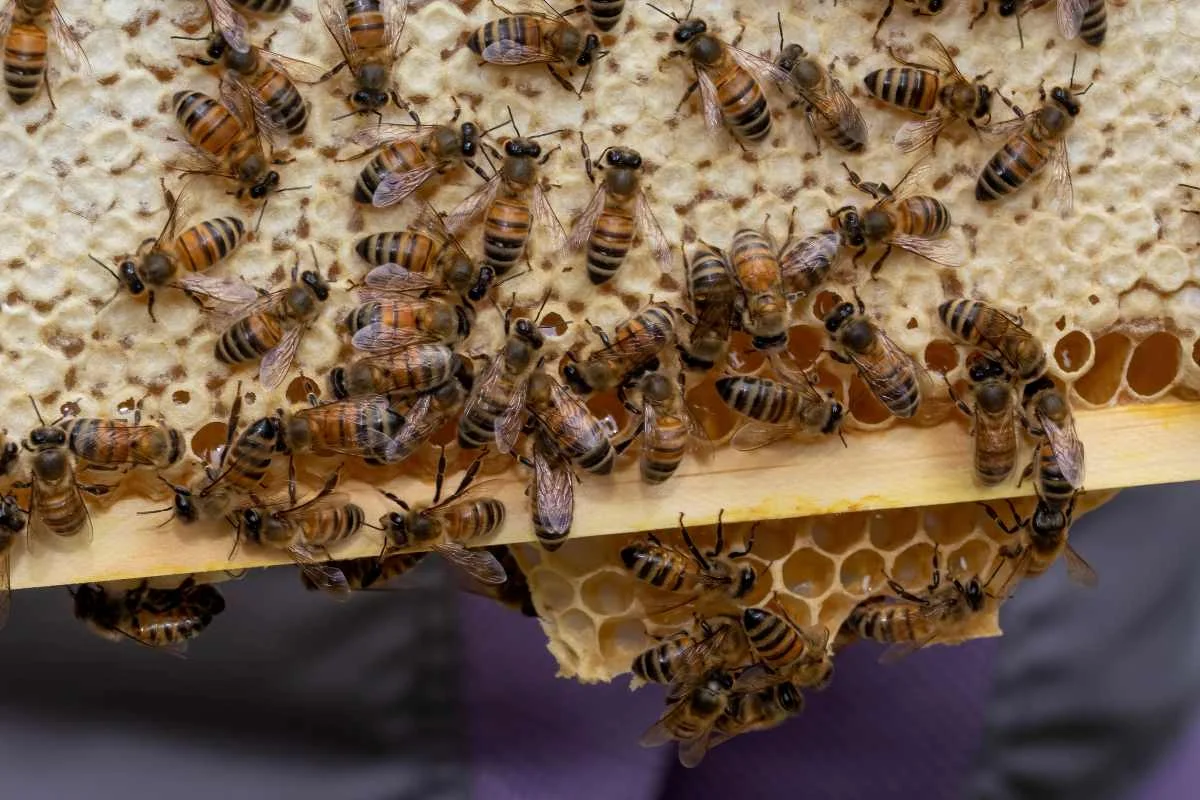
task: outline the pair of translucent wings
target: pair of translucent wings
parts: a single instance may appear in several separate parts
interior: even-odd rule
[[[490,208],[504,182],[502,175],[498,172],[479,189],[462,201],[450,214],[446,221],[446,227],[451,234],[458,235],[476,219]],[[549,235],[551,252],[559,252],[566,246],[567,237],[562,225],[548,200],[545,192],[540,184],[534,183],[530,190],[529,203],[532,219],[532,230],[544,230]]]
[[[894,136],[894,143],[901,152],[913,152],[921,149],[930,144],[946,126],[957,118],[940,108],[940,112],[926,119],[904,123]],[[960,72],[953,58],[940,40],[931,33],[925,33],[920,42],[932,66],[942,75],[945,83],[972,83],[969,79]]]
[[[212,315],[210,325],[219,330],[225,330],[243,320],[258,314],[271,314],[278,315],[284,296],[289,290],[285,288],[272,293],[260,294],[256,288],[227,279],[212,278],[197,273],[179,281],[179,286],[216,303],[206,305],[204,309]],[[308,326],[304,323],[291,322],[278,343],[261,357],[259,379],[265,389],[272,389],[278,386],[286,376],[293,362],[301,340]],[[252,291],[253,299],[246,300]]]
[[[639,187],[636,192],[633,204],[633,217],[636,232],[646,240],[660,268],[665,272],[671,269],[672,255],[670,243],[654,215],[644,190]],[[598,221],[609,204],[608,192],[602,182],[574,224],[566,243],[573,250],[579,250],[589,241]]]
[[[1049,186],[1052,202],[1062,216],[1068,216],[1073,211],[1073,186],[1068,149],[1065,136],[1060,136],[1050,144],[1051,150],[1049,156]],[[990,125],[983,133],[990,138],[1001,138],[1010,143],[1024,136],[1031,125],[1037,112]]]
[[[574,485],[576,478],[568,462],[551,442],[547,440],[546,434],[539,432],[535,438],[532,459],[534,473],[533,484],[533,500],[541,526],[546,532],[564,537],[572,528],[574,511]]]
[[[503,410],[493,423],[497,448],[500,453],[509,453],[513,451],[522,428],[522,417],[525,409],[529,376],[532,372],[532,367],[519,374],[512,374],[503,352],[493,356],[481,376],[476,381],[462,411],[462,418],[476,418],[485,412],[480,409],[482,404],[503,406]]]
[[[789,74],[770,60],[761,57],[722,41],[722,45],[737,65],[759,83],[765,82],[784,83],[789,81]],[[696,72],[706,127],[713,132],[720,130],[724,124],[724,118],[715,83],[703,68],[698,66]]]
[[[413,169],[387,172],[381,176],[372,196],[372,206],[377,207],[389,207],[407,198],[446,165],[445,162],[427,157],[421,165]],[[351,136],[351,142],[370,149],[410,142],[424,143],[436,128],[429,125],[409,125],[390,123],[376,125],[360,130]]]
[[[366,53],[358,46],[350,32],[346,12],[345,3],[341,0],[320,0],[319,8],[323,21],[342,53],[346,63],[353,71]],[[385,30],[384,38],[389,58],[393,59],[398,58],[401,52],[400,43],[406,24],[408,8],[408,0],[380,0],[379,9],[384,18]]]
[[[820,117],[828,128],[837,130],[842,136],[863,147],[868,142],[869,128],[860,111],[838,80],[822,67],[823,79],[818,85],[810,87],[800,86],[788,76],[783,83],[798,95],[807,107],[809,112]]]

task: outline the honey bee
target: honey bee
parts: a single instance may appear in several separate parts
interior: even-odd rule
[[[1098,47],[1104,43],[1107,31],[1107,17],[1106,0],[1058,0],[1056,14],[1060,33],[1065,40],[1072,40],[1080,36],[1086,44]],[[1051,0],[999,0],[997,7],[1000,17],[1016,16],[1019,32],[1021,32],[1020,17],[1028,10],[1045,6]],[[973,27],[974,23],[986,15],[990,6],[989,0],[984,0],[981,10],[972,18],[969,27]],[[1021,42],[1023,48],[1023,34],[1021,34]]]
[[[26,527],[26,515],[13,495],[7,493],[0,501],[0,629],[6,624],[11,609],[11,593],[10,568],[12,548],[16,538]]]
[[[970,80],[961,73],[943,43],[931,33],[925,33],[920,42],[931,58],[932,64],[919,64],[891,55],[902,66],[870,72],[863,81],[869,93],[886,104],[925,116],[925,120],[905,123],[895,135],[894,142],[901,152],[913,152],[927,145],[935,148],[938,137],[947,125],[961,120],[974,130],[990,123],[993,92],[983,81],[983,75]]]
[[[350,138],[353,142],[367,148],[365,155],[375,152],[374,156],[357,178],[353,196],[356,203],[370,203],[377,207],[387,207],[402,201],[418,189],[436,174],[443,174],[459,163],[467,165],[486,181],[490,179],[473,160],[478,152],[482,134],[474,122],[463,122],[457,131],[454,126],[461,112],[456,102],[454,114],[448,125],[427,126],[419,123],[415,125],[381,124],[361,130]]]
[[[531,503],[533,531],[544,550],[551,551],[557,550],[568,537],[573,523],[574,509],[574,485],[577,479],[568,461],[544,432],[538,431],[533,436],[532,456],[529,460],[521,456],[521,461],[532,470],[531,480],[527,490]]]
[[[831,310],[824,318],[824,325],[835,348],[830,355],[841,363],[853,363],[867,386],[884,407],[897,418],[906,419],[915,416],[921,401],[922,385],[925,374],[913,357],[904,351],[882,330],[865,315],[865,307],[860,299],[856,304],[843,302]]]
[[[732,270],[724,253],[712,245],[698,243],[692,250],[687,262],[687,298],[692,316],[688,320],[692,326],[686,345],[681,343],[678,348],[683,365],[693,371],[707,372],[723,362],[727,353],[739,296]]]
[[[976,300],[955,299],[943,302],[938,308],[939,319],[954,336],[968,344],[983,348],[1000,358],[1022,382],[1031,382],[1044,375],[1048,367],[1044,347],[1040,341],[1023,328],[1020,318]]]
[[[279,410],[279,416],[282,421],[281,448],[290,453],[338,453],[363,457],[369,460],[387,462],[391,460],[393,438],[399,433],[405,423],[405,418],[392,408],[388,396],[375,394],[359,396],[329,403],[317,404],[315,396],[310,398],[311,406],[291,413]]]
[[[605,391],[625,385],[658,366],[659,355],[674,343],[676,318],[672,308],[667,302],[656,302],[618,324],[611,337],[599,328],[593,328],[601,340],[602,347],[581,361],[568,353],[561,370],[563,378],[577,394],[585,395],[598,391]]]
[[[403,513],[393,512],[383,515],[380,521],[390,546],[394,549],[426,544],[443,557],[483,584],[503,584],[508,574],[494,555],[486,550],[471,550],[466,547],[498,531],[505,521],[505,507],[501,501],[477,495],[488,483],[471,486],[482,462],[483,454],[471,464],[455,491],[444,499],[440,499],[446,470],[444,447],[439,459],[433,502],[427,507],[412,507],[394,494],[381,490],[382,494],[401,508]]]
[[[765,229],[763,233],[744,228],[735,233],[729,256],[729,263],[740,293],[741,327],[752,336],[752,346],[759,350],[776,351],[786,347],[788,339],[789,307],[782,283],[781,266],[775,247]]]
[[[664,483],[675,473],[690,447],[702,446],[710,451],[712,444],[703,428],[692,414],[684,395],[682,372],[677,382],[658,371],[653,371],[642,377],[638,385],[641,401],[640,407],[629,405],[630,410],[641,418],[640,433],[642,441],[639,465],[642,481],[654,485]]]
[[[494,440],[501,453],[511,452],[520,433],[529,380],[539,361],[538,354],[544,344],[544,337],[534,322],[526,318],[521,318],[510,324],[510,313],[505,315],[504,327],[506,339],[502,350],[491,359],[483,373],[475,382],[463,408],[458,427],[458,441],[460,448],[471,449],[482,447]]]
[[[974,447],[974,473],[977,481],[984,486],[997,486],[1010,478],[1015,466],[1017,453],[1016,414],[1012,375],[1003,363],[976,352],[968,361],[968,375],[973,404],[969,405],[961,401],[947,384],[952,399],[960,409],[972,419],[972,431]]]
[[[868,126],[858,109],[838,81],[814,58],[809,55],[798,43],[785,44],[781,14],[777,13],[780,38],[780,51],[773,64],[788,75],[787,86],[798,95],[805,108],[805,120],[819,150],[821,140],[825,139],[838,149],[846,152],[857,153],[864,150],[868,137]]]
[[[924,159],[913,166],[893,189],[882,183],[865,182],[843,163],[852,186],[874,198],[876,202],[864,212],[854,205],[844,206],[831,213],[833,227],[840,233],[843,245],[855,249],[854,263],[872,247],[883,246],[885,251],[871,266],[872,277],[878,272],[896,246],[944,266],[957,267],[964,263],[965,257],[958,245],[952,240],[938,238],[949,230],[951,219],[949,209],[940,201],[930,196],[913,194],[913,190],[929,172],[930,162]]]
[[[743,609],[742,624],[751,649],[764,671],[763,675],[745,679],[739,677],[738,688],[747,691],[764,688],[763,683],[771,684],[786,680],[801,686],[815,686],[824,688],[832,678],[833,663],[829,648],[829,630],[808,630],[797,625],[777,602],[773,602],[774,610],[754,607]]]
[[[436,432],[453,420],[465,402],[469,388],[470,376],[460,376],[435,389],[421,394],[409,408],[400,429],[393,438],[385,458],[388,463],[398,463],[412,456]]]
[[[765,140],[771,130],[771,113],[760,81],[787,82],[788,74],[770,61],[739,49],[741,33],[729,44],[709,33],[706,21],[699,19],[690,19],[691,8],[683,20],[651,4],[647,5],[677,23],[672,40],[682,48],[670,52],[667,57],[685,56],[690,59],[696,72],[696,81],[690,85],[677,107],[677,112],[698,87],[700,93],[706,126],[711,132],[726,126],[741,146]]]
[[[788,681],[782,681],[766,688],[750,691],[736,690],[729,696],[725,710],[715,723],[708,744],[709,749],[737,736],[748,733],[767,730],[778,726],[790,718],[802,713],[805,703],[800,688]]]
[[[129,639],[147,647],[164,649],[180,655],[185,651],[188,641],[200,635],[225,608],[224,598],[214,585],[196,583],[194,576],[189,576],[177,588],[151,588],[145,580],[137,587],[115,596],[99,584],[85,584],[72,591],[75,616],[101,637],[114,641]]]
[[[214,347],[215,358],[224,364],[237,365],[260,359],[259,380],[265,388],[272,389],[280,384],[291,367],[302,336],[320,312],[320,304],[329,298],[329,286],[317,270],[306,270],[300,273],[297,266],[292,269],[292,282],[289,287],[264,296],[248,304],[232,304],[215,316],[222,330]]]
[[[49,41],[45,31],[38,23],[43,14],[49,15],[51,34],[68,67],[74,71],[87,62],[87,58],[69,22],[58,8],[55,0],[8,0],[0,10],[0,40],[4,47],[3,68],[5,89],[15,104],[22,105],[33,99],[45,81],[48,62]],[[54,107],[53,97],[46,82],[50,104]]]
[[[614,29],[618,23],[625,6],[625,0],[585,0],[585,4],[594,26],[602,32],[608,32]]]
[[[715,725],[728,708],[734,684],[732,674],[718,668],[710,671],[697,681],[689,682],[673,687],[667,698],[668,710],[641,738],[639,743],[644,747],[656,747],[671,741],[679,741],[679,762],[688,768],[697,766],[709,748],[711,735]]]
[[[363,291],[362,296],[375,298],[361,303],[348,313],[344,321],[355,349],[373,353],[386,353],[401,348],[409,348],[419,345],[453,345],[467,338],[471,330],[474,314],[468,306],[435,297],[415,297],[390,291],[370,288]],[[382,267],[373,271],[377,286],[388,267]]]
[[[680,631],[661,639],[660,643],[644,651],[634,658],[631,669],[635,677],[631,689],[646,683],[677,684],[704,674],[710,668],[723,665],[733,665],[741,661],[746,654],[747,644],[743,631],[733,622],[721,621],[715,624],[703,619],[696,619],[700,637],[688,631]]]
[[[385,394],[399,398],[411,397],[440,388],[464,369],[464,361],[447,346],[439,344],[422,344],[358,359],[346,366],[333,368],[328,377],[330,392],[336,399],[345,399],[360,395]]]
[[[965,625],[988,608],[995,607],[987,601],[994,598],[976,575],[964,582],[955,577],[942,583],[938,552],[935,548],[932,578],[926,590],[919,594],[912,593],[890,578],[887,584],[896,597],[876,596],[857,604],[843,624],[843,630],[862,638],[890,644],[879,660],[884,663],[894,662],[939,640],[952,639],[963,634]]]
[[[568,21],[567,16],[587,10],[581,5],[561,13],[551,7],[553,15],[538,13],[514,13],[496,3],[492,3],[506,16],[488,22],[471,34],[466,44],[483,62],[507,66],[544,63],[552,76],[564,89],[580,96],[586,88],[593,64],[608,52],[600,50],[599,36],[591,33],[585,35]],[[555,64],[589,68],[579,91],[554,68]]]
[[[1043,87],[1039,89],[1042,105],[1028,116],[1001,94],[1001,99],[1016,113],[1016,118],[993,126],[993,133],[1009,136],[1003,146],[995,153],[982,170],[977,181],[975,195],[978,202],[991,202],[1016,192],[1049,166],[1050,170],[1050,189],[1056,206],[1063,215],[1069,214],[1073,206],[1073,191],[1066,137],[1081,109],[1079,98],[1090,89],[1091,84],[1079,91],[1054,86],[1047,97]],[[1070,86],[1074,86],[1074,61]]]
[[[259,546],[285,550],[315,585],[335,595],[348,593],[350,588],[343,574],[335,568],[318,560],[316,554],[350,538],[362,528],[365,522],[365,513],[360,506],[347,502],[343,495],[332,493],[341,475],[334,473],[327,480],[319,492],[307,501],[297,504],[294,495],[294,484],[289,484],[289,501],[285,504],[264,504],[257,502],[241,511],[238,528],[238,540],[244,535],[249,542]]]
[[[752,421],[740,427],[731,440],[735,449],[746,451],[755,450],[795,434],[834,433],[841,435],[840,429],[845,413],[844,407],[831,395],[822,396],[808,376],[804,374],[802,382],[778,381],[756,376],[726,376],[716,380],[717,395],[733,410]]]
[[[133,424],[111,419],[74,417],[58,423],[67,435],[66,446],[76,457],[89,465],[104,468],[124,465],[149,466],[164,469],[176,463],[185,455],[187,447],[182,432],[161,422],[156,425],[141,425],[140,409],[136,409]]]
[[[232,216],[212,218],[187,228],[177,235],[176,229],[182,198],[175,197],[163,186],[163,192],[169,215],[157,237],[143,241],[132,258],[122,259],[116,272],[93,256],[88,256],[133,296],[147,295],[147,310],[152,321],[157,322],[154,311],[156,289],[171,286],[202,296],[226,299],[230,302],[248,302],[256,296],[253,288],[239,281],[225,280],[205,275],[204,271],[230,256],[245,238],[246,230],[242,220]],[[180,269],[187,273],[176,280]]]
[[[842,253],[842,237],[836,230],[826,229],[801,239],[793,238],[790,233],[787,241],[779,254],[781,281],[789,299],[804,297],[810,295],[825,282]]]
[[[30,531],[33,536],[54,535],[62,537],[73,537],[85,531],[89,541],[92,535],[92,524],[82,493],[83,489],[97,495],[108,489],[81,484],[77,481],[68,443],[67,431],[56,425],[48,425],[42,418],[36,402],[30,397],[40,425],[31,431],[23,446],[32,453]]]
[[[544,154],[536,138],[562,132],[551,131],[524,138],[518,130],[509,108],[509,120],[518,135],[503,142],[504,155],[494,154],[501,162],[501,166],[485,185],[464,200],[451,214],[447,223],[448,230],[456,234],[462,231],[479,215],[484,215],[483,236],[483,265],[497,275],[505,275],[525,256],[529,239],[535,228],[548,231],[551,252],[560,252],[566,246],[566,235],[538,179],[538,168],[545,164],[556,148]]]
[[[277,15],[283,13],[291,7],[291,0],[230,0],[228,1],[247,11],[252,13],[266,15]]]
[[[615,452],[610,439],[610,431],[603,422],[595,418],[584,403],[551,376],[536,369],[527,381],[526,407],[537,426],[559,453],[577,467],[596,475],[605,475],[611,473],[615,460]]]
[[[1023,419],[1030,432],[1041,439],[1032,461],[1023,474],[1022,479],[1032,474],[1039,498],[1051,505],[1058,507],[1066,506],[1083,486],[1085,466],[1084,447],[1078,436],[1073,416],[1066,399],[1046,375],[1025,385],[1023,392]]]
[[[913,16],[936,16],[944,10],[946,0],[899,0],[911,6],[911,12]],[[888,0],[888,4],[878,21],[872,38],[873,44],[877,47],[879,43],[879,34],[884,24],[893,12],[897,0]]]
[[[663,543],[653,534],[648,534],[647,539],[625,546],[620,553],[622,563],[638,579],[668,592],[689,594],[699,598],[705,596],[722,597],[731,600],[741,600],[752,591],[759,575],[752,565],[737,565],[737,561],[750,553],[753,547],[755,529],[751,528],[742,550],[724,552],[723,508],[718,517],[714,548],[703,554],[695,544],[683,523],[682,512],[679,521],[681,535],[687,548],[687,552]]]
[[[340,560],[332,560],[325,563],[327,567],[340,571],[344,577],[350,591],[367,591],[406,574],[422,562],[429,553],[421,552],[405,553],[391,552],[383,555]],[[321,586],[302,570],[301,581],[305,588],[311,591],[322,590]]]
[[[640,234],[648,243],[661,269],[668,272],[671,264],[671,248],[651,208],[639,180],[643,164],[641,155],[631,148],[612,146],[605,149],[595,161],[591,160],[587,145],[581,132],[581,151],[589,180],[595,183],[594,170],[604,170],[603,180],[573,226],[568,242],[571,249],[587,248],[587,267],[589,280],[596,285],[605,283],[614,277],[632,247],[635,235]]]
[[[1068,577],[1076,584],[1090,588],[1097,585],[1098,579],[1094,569],[1073,549],[1068,540],[1075,504],[1075,495],[1064,507],[1039,498],[1032,516],[1023,519],[1010,500],[1006,500],[1013,519],[1012,524],[1002,521],[997,512],[986,504],[981,504],[989,517],[1006,534],[1023,534],[1019,544],[1001,549],[1001,556],[1018,561],[1013,571],[1014,576],[1029,577],[1041,574],[1048,570],[1060,556],[1065,558]]]
[[[381,110],[391,101],[398,107],[411,111],[395,91],[393,71],[401,52],[399,47],[407,16],[407,0],[320,0],[319,7],[324,24],[340,50],[343,60],[323,76],[323,81],[347,67],[354,79],[354,90],[347,98],[355,114],[370,113],[382,118]]]

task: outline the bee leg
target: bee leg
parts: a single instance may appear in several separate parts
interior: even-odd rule
[[[940,374],[946,386],[949,398],[954,402],[958,409],[969,417],[974,418],[974,411],[958,397],[944,372]]]
[[[821,139],[817,131],[815,113],[812,106],[808,104],[804,113],[804,117],[807,129],[812,137],[816,148],[816,152],[819,157],[821,151]]]
[[[835,361],[842,364],[848,364],[852,363],[850,359],[844,356],[840,353],[834,350],[827,349],[823,351],[831,357]]]
[[[1018,489],[1022,485],[1025,480],[1031,477],[1035,468],[1038,457],[1038,452],[1036,449],[1030,462],[1023,470],[1018,482]]]
[[[921,70],[934,73],[939,73],[942,71],[935,67],[917,62],[907,60],[897,55],[895,49],[889,45],[886,49],[890,57],[899,64]],[[914,15],[918,15],[919,11],[914,11]]]
[[[707,560],[695,544],[690,535],[683,522],[684,514],[680,511],[679,518],[679,523],[681,535],[688,549],[701,568],[706,570],[710,568]],[[721,529],[718,524],[718,541],[720,543]]]
[[[743,557],[747,555],[752,551],[756,533],[759,522],[755,521],[752,525],[741,551],[730,551],[728,555],[729,559],[735,559]]]
[[[699,81],[697,80],[690,84],[677,105],[675,110],[677,114],[690,97],[699,87]]]
[[[408,102],[402,99],[399,95],[397,91],[393,89],[389,94],[393,104],[407,113],[416,125],[420,125],[420,118]]]
[[[746,27],[743,23],[738,33],[730,43],[731,47],[738,47],[744,35]]]
[[[892,250],[892,245],[888,244],[883,254],[876,261],[872,266],[870,270],[870,274],[872,279],[876,278],[878,272],[882,267],[884,263],[889,256]]]
[[[152,289],[148,291],[147,298],[147,309],[149,317],[153,323],[157,324],[157,319],[154,313],[155,293]],[[199,302],[197,298],[189,293],[195,301]]]
[[[347,61],[342,61],[327,71],[317,79],[316,83],[323,83],[335,76],[345,68],[347,67]]]
[[[872,39],[877,50],[879,46],[879,34],[884,24],[893,12],[894,8],[895,0],[889,0],[888,4],[878,21]]]
[[[115,487],[101,484],[92,484],[78,483],[77,481],[77,486],[80,490],[96,496],[102,496],[111,491]]]
[[[552,65],[547,64],[547,69],[555,80],[566,90],[573,94],[579,95],[582,92],[577,92],[574,86],[554,69]]]
[[[982,7],[980,11],[969,20],[968,30],[973,29],[974,24],[985,16],[989,9],[989,0],[983,0]]]

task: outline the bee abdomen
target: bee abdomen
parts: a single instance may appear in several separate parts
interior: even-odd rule
[[[600,30],[606,32],[611,30],[616,26],[623,11],[625,0],[587,0],[587,7],[594,25]]]
[[[592,283],[598,285],[606,282],[614,276],[624,261],[632,245],[635,227],[633,216],[622,209],[605,209],[598,218],[587,245],[587,262],[588,276]]]
[[[889,390],[884,394],[877,393],[877,397],[890,412],[899,419],[906,419],[914,416],[919,406],[921,397],[917,374],[913,370],[906,367],[892,367],[892,374],[885,379],[889,386]]]
[[[596,441],[574,460],[577,465],[588,472],[599,475],[606,475],[612,471],[615,459],[615,453],[608,438],[601,431],[597,431]]]
[[[255,13],[270,15],[281,13],[289,8],[291,4],[291,0],[232,0],[235,4]]]
[[[1010,140],[993,156],[979,176],[976,187],[976,199],[982,203],[998,199],[1016,191],[1042,170],[1046,162],[1045,153],[1032,141],[1028,135],[1022,134]]]
[[[1080,35],[1084,42],[1093,46],[1100,46],[1106,38],[1107,22],[1106,5],[1105,0],[1092,0],[1085,14],[1081,27]]]
[[[820,114],[813,114],[813,121],[818,135],[824,137],[840,150],[851,153],[858,153],[865,149],[866,142],[858,135],[849,131],[835,120],[831,120]]]
[[[904,200],[902,206],[898,211],[907,217],[907,234],[931,238],[941,235],[949,229],[951,222],[950,212],[945,205],[935,198],[924,196],[913,196]]]
[[[799,395],[789,387],[769,379],[752,376],[724,377],[715,381],[718,394],[731,409],[754,420],[772,424],[783,424],[794,418],[798,404]]]
[[[664,590],[676,592],[686,589],[690,583],[687,566],[683,561],[683,557],[665,548],[648,545],[632,545],[622,550],[621,555],[623,562],[636,578]]]
[[[346,24],[349,35],[356,47],[366,50],[382,48],[388,45],[387,36],[387,23],[381,8],[380,0],[345,0]]]
[[[408,141],[391,143],[379,151],[362,170],[356,182],[353,199],[360,204],[372,204],[374,193],[385,175],[391,172],[410,170],[420,166],[424,161],[424,155],[415,143]]]
[[[759,141],[767,137],[771,129],[771,117],[765,94],[755,78],[739,66],[730,67],[722,79],[714,78],[717,88],[717,94],[725,120],[737,138],[749,142]],[[732,60],[727,54],[725,58],[726,63]]]
[[[926,114],[933,109],[937,99],[939,84],[939,80],[934,74],[909,67],[894,67],[886,69],[873,71],[865,77],[864,83],[868,92],[881,101],[900,108]]]
[[[190,143],[207,153],[218,156],[223,155],[241,137],[243,130],[237,119],[216,100],[200,92],[192,91],[181,91],[174,94],[173,102],[176,118],[183,128]]]
[[[938,308],[938,316],[943,323],[952,333],[971,344],[979,344],[979,333],[977,325],[977,319],[981,306],[977,301],[964,299],[943,302]]]
[[[648,434],[644,443],[640,466],[642,479],[649,484],[663,483],[671,477],[679,466],[685,454],[689,440],[690,433],[686,424],[676,417],[664,417],[659,419],[657,424]]]
[[[227,257],[241,242],[245,235],[245,224],[237,217],[221,217],[204,221],[186,230],[177,237],[174,247],[175,255],[183,268],[189,271],[203,271]]]
[[[360,238],[355,245],[356,252],[368,263],[374,266],[392,263],[402,266],[413,272],[427,272],[440,250],[429,236],[409,231],[384,231]]]
[[[989,447],[977,438],[975,453],[975,471],[980,483],[986,486],[994,486],[1005,482],[1011,475],[1015,467],[1016,457],[1016,440],[1014,435],[1010,447]]]
[[[48,39],[46,33],[34,25],[17,23],[12,25],[4,42],[4,83],[10,98],[18,105],[26,103],[36,95],[44,79],[47,66]]]
[[[289,135],[298,135],[304,132],[308,119],[308,111],[305,101],[292,81],[282,74],[274,70],[267,70],[254,82],[252,89],[270,111],[276,120]]]
[[[216,343],[214,350],[216,358],[224,364],[239,364],[256,359],[276,346],[282,338],[282,326],[271,316],[260,312],[238,320],[227,330],[221,336]]]
[[[521,45],[529,50],[538,51],[542,49],[541,31],[537,24],[536,19],[527,15],[519,14],[512,16],[506,16],[490,21],[475,31],[468,40],[468,47],[481,58],[488,47],[501,42]]]
[[[523,200],[498,197],[492,204],[487,213],[484,228],[484,249],[485,263],[493,268],[498,275],[502,275],[511,269],[520,259],[524,252],[529,237],[531,225],[531,213],[528,206]]]

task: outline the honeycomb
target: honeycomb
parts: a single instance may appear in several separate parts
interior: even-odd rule
[[[2,364],[15,379],[0,392],[0,420],[13,437],[36,423],[26,395],[34,396],[49,417],[72,405],[88,416],[128,414],[135,405],[185,431],[198,461],[220,443],[237,381],[244,381],[245,420],[302,400],[308,388],[351,354],[334,325],[352,303],[351,284],[366,273],[352,246],[364,233],[408,227],[422,211],[418,202],[383,211],[354,205],[349,195],[362,163],[350,136],[370,121],[345,117],[348,75],[304,90],[312,108],[309,132],[286,143],[282,185],[310,187],[273,197],[249,241],[211,273],[276,289],[312,247],[335,292],[304,339],[288,383],[265,392],[251,370],[230,371],[212,358],[213,337],[201,313],[180,292],[162,291],[153,325],[141,303],[122,294],[88,254],[111,264],[157,232],[166,214],[159,182],[181,152],[169,98],[181,88],[217,93],[217,74],[180,56],[203,48],[172,36],[203,36],[209,26],[203,2],[63,0],[91,64],[72,74],[52,49],[50,77],[56,108],[43,96],[22,107],[7,104],[0,125],[0,205],[10,226],[0,241],[5,322]],[[1146,15],[1140,0],[1110,0],[1110,38],[1101,51],[1058,40],[1052,13],[1029,15],[1022,50],[1007,22],[992,17],[967,30],[972,8],[962,2],[932,22],[895,14],[883,34],[904,55],[929,28],[951,47],[968,75],[988,71],[1027,109],[1036,104],[1038,83],[1065,82],[1077,54],[1079,79],[1094,82],[1070,138],[1076,211],[1064,220],[1043,199],[1044,178],[1001,206],[983,207],[972,199],[975,177],[997,145],[949,130],[934,154],[931,191],[948,205],[969,261],[951,270],[898,251],[873,281],[844,264],[823,289],[795,306],[789,350],[849,407],[850,458],[870,458],[871,433],[895,425],[848,368],[826,359],[819,313],[856,287],[874,317],[900,345],[954,383],[963,381],[962,350],[948,342],[934,311],[947,295],[976,295],[1017,313],[1053,354],[1051,370],[1080,409],[1200,395],[1198,220],[1181,209],[1198,203],[1175,184],[1200,182],[1193,159],[1199,61],[1191,32],[1200,29],[1200,6],[1180,0],[1159,3]],[[524,133],[562,130],[540,141],[559,148],[544,168],[551,202],[565,224],[587,203],[592,191],[576,149],[582,130],[593,154],[612,144],[636,145],[646,161],[645,184],[658,219],[671,242],[727,244],[739,227],[768,223],[778,240],[793,206],[802,235],[824,228],[830,208],[865,199],[848,185],[836,150],[816,150],[800,115],[770,88],[775,127],[769,141],[744,152],[728,135],[707,133],[696,99],[670,113],[691,78],[683,62],[663,62],[672,25],[644,4],[631,2],[581,100],[565,92],[539,67],[480,67],[463,44],[468,33],[498,12],[488,2],[413,2],[396,86],[427,123],[448,120],[455,98],[482,127],[504,122],[508,105]],[[770,522],[760,534],[759,557],[771,562],[772,585],[825,590],[793,604],[798,619],[832,625],[886,568],[903,580],[910,561],[915,585],[939,532],[922,511],[880,513],[911,536],[876,545],[874,515]],[[620,539],[572,542],[557,554],[539,554],[534,583],[565,672],[589,679],[611,676],[633,651],[636,601],[614,565]],[[582,254],[568,257],[535,236],[531,272],[504,284],[502,302],[532,309],[550,288],[543,319],[552,354],[595,343],[582,319],[608,329],[653,298],[680,303],[681,267],[663,275],[645,245],[635,247],[614,282],[597,290],[586,278]],[[910,117],[865,98],[861,76],[892,61],[869,41],[880,3],[811,2],[784,9],[784,32],[834,66],[872,128],[867,153],[847,160],[865,179],[894,183],[912,163],[890,147],[891,134]],[[137,533],[160,573],[220,568],[229,540],[224,529],[150,532],[158,519],[139,518]],[[255,43],[275,32],[272,49],[329,67],[339,56],[310,3],[299,2],[281,18],[251,20]],[[347,485],[374,515],[383,505],[364,485],[387,483],[408,498],[428,498],[436,450],[431,445],[398,469],[346,466]],[[100,549],[106,531],[131,527],[132,512],[162,507],[166,496],[152,474],[133,472],[91,508]],[[744,48],[765,54],[777,48],[773,7],[714,0],[696,8],[728,40],[745,24]],[[237,212],[253,228],[259,208],[237,203],[221,182],[202,178],[188,184],[189,221]],[[17,557],[13,585],[44,583],[55,559],[74,558],[83,576],[91,564],[84,542],[64,542]],[[994,535],[975,516],[949,524],[950,557],[972,568],[994,558]],[[712,439],[723,443],[736,425],[708,380],[688,393]],[[421,195],[446,212],[479,186],[471,172],[459,169],[432,183]],[[500,315],[483,305],[467,352],[494,353],[501,340]],[[733,372],[760,373],[765,363],[737,334]],[[954,417],[952,403],[933,397],[917,422],[930,426]],[[332,466],[330,460],[306,459],[298,465],[311,489]],[[600,396],[591,406],[623,426],[629,417],[612,396]],[[445,430],[435,438],[460,470],[469,460]],[[530,536],[522,510],[513,507],[504,537]],[[495,459],[485,471],[523,482],[507,459]],[[372,553],[379,544],[366,535],[337,556]],[[689,509],[667,484],[652,502]],[[620,499],[604,493],[580,515]],[[478,230],[463,237],[468,250],[479,252]],[[191,462],[169,474],[177,482],[196,467]],[[635,475],[634,458],[625,458],[617,472]]]

